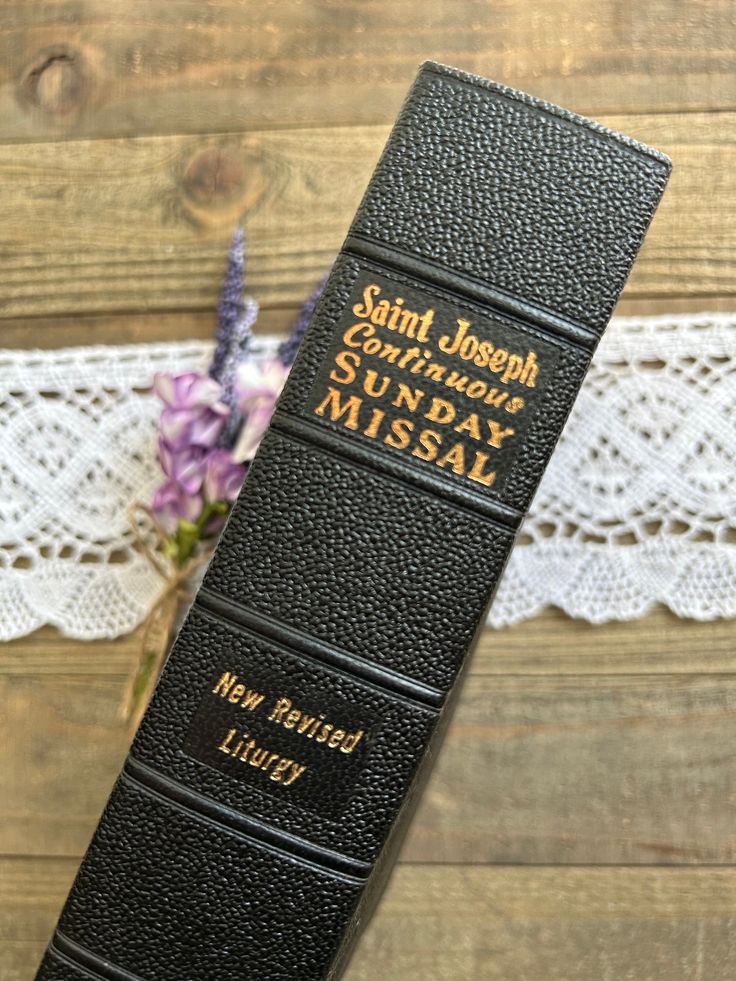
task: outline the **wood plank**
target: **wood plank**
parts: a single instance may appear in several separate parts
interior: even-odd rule
[[[471,677],[465,687],[455,717],[405,845],[404,859],[441,862],[730,864],[736,860],[736,833],[733,820],[733,789],[736,778],[736,759],[730,749],[736,738],[736,676],[653,676],[631,677]]]
[[[408,860],[444,862],[601,863],[719,863],[735,861],[736,845],[732,809],[736,761],[726,748],[736,739],[736,675],[661,675],[621,676],[601,674],[560,677],[541,675],[471,675],[465,685],[458,709],[403,852]],[[124,676],[30,674],[0,677],[0,697],[5,708],[0,755],[0,853],[71,855],[83,852],[126,751],[130,736],[116,714],[124,691]]]
[[[3,209],[4,237],[0,275],[0,316],[7,318],[143,311],[214,310],[226,249],[233,225],[244,218],[250,238],[249,290],[266,306],[292,306],[302,301],[336,254],[387,133],[385,127],[352,127],[209,137],[183,136],[0,146],[0,205]],[[659,145],[675,159],[675,173],[632,276],[626,295],[630,299],[697,295],[706,307],[708,297],[736,294],[736,270],[731,260],[736,241],[736,112],[683,115],[603,117],[605,122]]]
[[[117,715],[125,684],[122,679],[53,676],[29,677],[0,680],[0,700],[4,708],[0,720],[0,854],[81,855],[87,845],[124,758],[131,736]]]
[[[113,640],[81,641],[61,635],[55,627],[44,627],[28,635],[3,644],[0,662],[0,677],[16,676],[22,679],[47,675],[51,676],[86,677],[93,679],[122,679],[126,675],[139,652],[143,634],[143,627]]]
[[[129,344],[180,341],[195,339],[213,339],[216,328],[216,297],[213,297],[213,310],[168,312],[79,316],[58,316],[21,318],[4,321],[0,329],[0,345],[5,349],[21,350],[34,349],[48,349],[95,344]],[[262,308],[254,328],[254,335],[272,335],[287,336],[300,307],[296,304],[280,307]]]
[[[502,630],[485,629],[469,666],[472,674],[510,676],[520,674],[564,675],[605,674],[716,674],[736,672],[736,624],[732,621],[699,622],[679,619],[665,609],[657,608],[644,618],[631,622],[594,625],[571,619],[558,610],[549,609],[530,620]],[[61,636],[55,628],[46,627],[4,645],[0,666],[0,676],[78,675],[96,678],[123,677],[140,648],[141,629],[111,641],[83,642]]]
[[[0,861],[0,976],[5,981],[27,981],[32,978],[51,935],[60,911],[77,870],[79,858],[64,859],[52,858],[15,859],[2,857]]]
[[[134,135],[168,132],[228,131],[259,127],[391,122],[419,63],[428,57],[485,74],[588,114],[734,107],[733,77],[736,37],[733,8],[727,0],[665,0],[636,6],[608,0],[581,9],[577,0],[561,0],[533,7],[496,0],[435,0],[418,8],[414,0],[369,2],[322,0],[293,4],[264,0],[256,4],[230,0],[204,4],[196,0],[58,0],[40,5],[8,0],[3,4],[3,31],[0,37],[0,132],[10,139],[59,139],[65,136]]]
[[[731,981],[736,947],[734,908],[736,904],[736,878],[732,869],[468,867],[464,866],[398,865],[374,916],[360,942],[344,981],[405,981],[412,978],[429,981],[541,981]],[[76,859],[5,859],[0,865],[0,975],[6,981],[26,981],[31,977],[54,926],[76,868]]]
[[[10,349],[51,348],[95,344],[119,344],[213,338],[215,328],[214,295],[212,310],[129,314],[48,316],[11,318],[3,321],[0,335],[2,347]],[[616,308],[616,316],[641,316],[690,313],[702,313],[704,300],[700,297],[624,297]],[[298,303],[284,306],[262,306],[255,328],[255,334],[285,335],[291,327],[299,309]],[[736,295],[707,296],[707,312],[728,312],[736,314]],[[614,331],[615,324],[608,329]]]
[[[535,674],[558,675],[604,674],[627,675],[650,674],[702,674],[734,672],[736,668],[736,623],[729,620],[702,622],[680,619],[661,606],[639,620],[594,625],[582,620],[572,620],[559,610],[547,609],[539,616],[504,630],[485,629],[473,657],[470,670],[475,674],[514,675]]]
[[[408,978],[435,981],[639,981],[731,981],[736,950],[733,909],[736,881],[733,870],[579,869],[399,866],[374,919],[360,943],[344,981],[398,981]]]

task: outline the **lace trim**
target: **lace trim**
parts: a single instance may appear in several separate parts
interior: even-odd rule
[[[534,502],[492,608],[490,622],[496,626],[519,622],[551,604],[590,622],[636,618],[660,602],[679,615],[703,620],[736,616],[736,496],[733,491],[736,457],[736,315],[707,314],[615,319],[606,334]],[[153,428],[159,407],[148,388],[155,371],[204,370],[212,354],[211,342],[189,342],[85,347],[48,351],[0,351],[0,484],[0,640],[21,636],[44,624],[53,624],[66,635],[86,639],[114,637],[134,629],[145,616],[161,584],[144,559],[135,552],[125,512],[133,500],[149,500],[159,479]],[[257,356],[274,354],[277,338],[258,338]]]

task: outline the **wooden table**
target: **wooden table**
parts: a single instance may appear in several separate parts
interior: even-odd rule
[[[736,12],[731,0],[554,2],[284,0],[59,0],[42,4],[5,0],[0,22],[1,345],[23,347],[210,336],[225,247],[234,223],[245,217],[250,243],[249,290],[265,304],[260,330],[279,333],[335,253],[409,81],[425,56],[488,75],[590,115],[664,149],[676,161],[672,183],[618,311],[736,310]],[[736,975],[736,632],[732,623],[691,624],[660,610],[638,622],[594,628],[551,611],[520,627],[485,635],[448,740],[390,886],[347,975],[350,981],[731,981]],[[129,741],[116,710],[140,634],[109,642],[78,644],[46,628],[0,653],[2,728],[0,783],[0,976],[7,981],[30,979]]]

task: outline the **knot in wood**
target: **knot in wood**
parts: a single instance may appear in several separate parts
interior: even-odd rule
[[[195,202],[200,205],[218,205],[228,202],[242,194],[246,183],[246,170],[242,161],[218,147],[208,147],[197,152],[186,168],[183,179],[184,192]]]
[[[58,48],[41,53],[26,72],[21,84],[21,94],[24,100],[51,116],[60,117],[67,117],[78,112],[86,100],[87,84],[81,56],[72,50]]]

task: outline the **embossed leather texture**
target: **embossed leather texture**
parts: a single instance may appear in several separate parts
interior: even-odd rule
[[[671,165],[663,154],[541,100],[450,68],[427,62],[411,88],[315,313],[273,417],[90,845],[37,976],[39,981],[99,978],[127,981],[319,981],[339,978],[362,924],[377,900],[456,700],[464,668],[519,528],[667,181]]]

